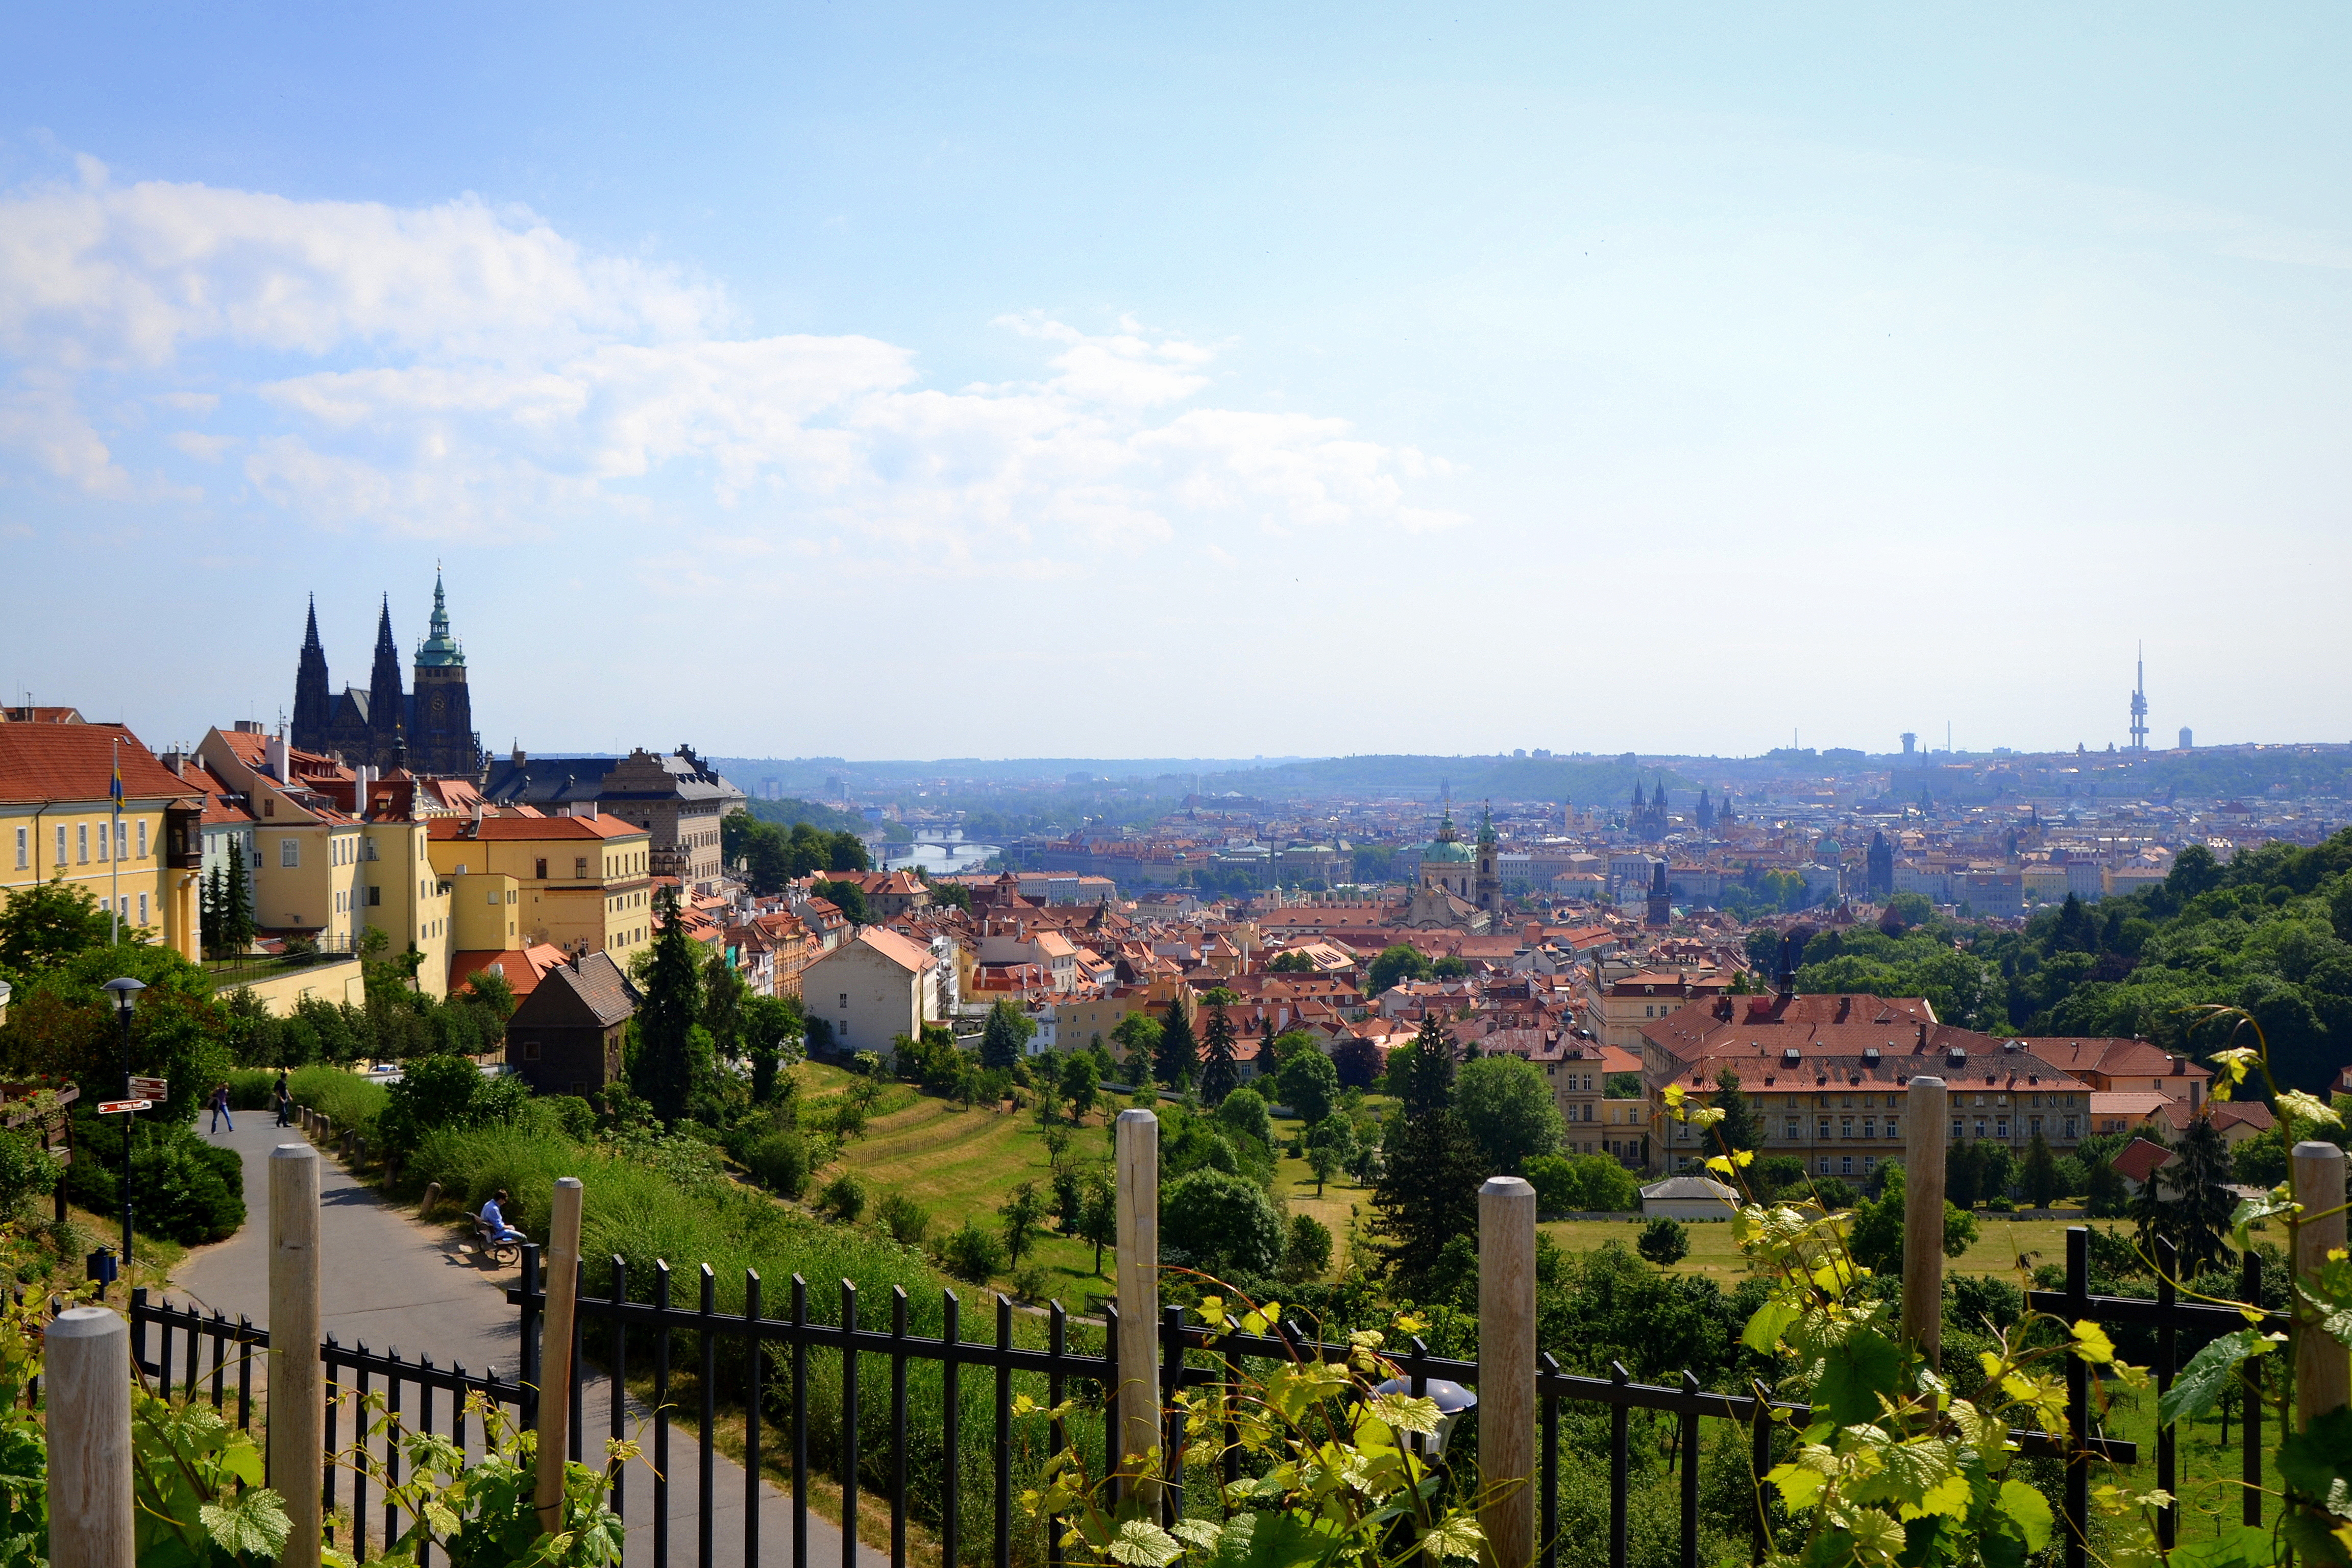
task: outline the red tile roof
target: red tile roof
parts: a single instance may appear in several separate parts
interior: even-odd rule
[[[428,820],[427,831],[433,841],[541,841],[562,839],[616,839],[633,837],[649,837],[648,831],[609,813],[592,816],[541,817],[486,816],[478,824],[468,817],[436,817]]]
[[[123,726],[108,724],[15,723],[0,726],[0,802],[101,801],[109,798],[117,741],[126,799],[148,801],[195,795],[197,792],[171,773]]]

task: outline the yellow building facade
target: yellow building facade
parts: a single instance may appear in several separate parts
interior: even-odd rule
[[[460,951],[544,942],[574,952],[607,951],[623,967],[653,939],[651,833],[609,814],[585,814],[572,816],[440,818],[428,822],[432,865],[445,879],[466,885],[485,875],[512,879],[514,929],[497,943],[460,942]],[[467,920],[476,918],[461,899]]]
[[[201,806],[126,727],[82,722],[73,718],[0,721],[0,903],[41,883],[59,880],[81,889],[118,916],[124,938],[157,942],[194,961],[201,957]],[[124,787],[119,812],[110,791],[118,764]],[[47,714],[71,710],[18,710]]]

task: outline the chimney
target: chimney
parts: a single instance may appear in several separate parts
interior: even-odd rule
[[[285,736],[281,733],[268,739],[267,760],[268,770],[281,786],[290,784],[290,748]]]
[[[468,837],[478,837],[478,831],[483,819],[484,808],[481,800],[478,797],[474,800],[471,822],[468,830]]]
[[[1928,1045],[1928,1024],[1923,1019],[1916,1023],[1916,1049],[1921,1052],[1926,1052]]]
[[[185,779],[186,754],[182,751],[175,749],[162,754],[160,760],[174,775]]]

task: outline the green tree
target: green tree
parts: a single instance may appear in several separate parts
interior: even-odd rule
[[[862,889],[857,883],[839,880],[820,880],[814,887],[814,895],[833,902],[851,922],[860,926],[872,923],[870,913]]]
[[[1487,1173],[1485,1152],[1460,1117],[1442,1102],[1433,1110],[1408,1113],[1392,1121],[1384,1143],[1382,1170],[1373,1196],[1375,1249],[1398,1294],[1417,1300],[1433,1275],[1449,1239],[1477,1234],[1477,1192]]]
[[[110,931],[108,913],[82,886],[65,881],[61,871],[54,880],[16,890],[0,909],[0,968],[32,977],[57,968],[83,952],[109,946]]]
[[[1059,1087],[1064,1099],[1067,1101],[1074,1124],[1082,1122],[1086,1115],[1093,1110],[1099,1097],[1100,1069],[1097,1059],[1089,1054],[1075,1052],[1062,1059],[1059,1070]]]
[[[1311,1215],[1298,1212],[1290,1218],[1282,1264],[1282,1277],[1293,1282],[1311,1282],[1318,1279],[1329,1269],[1334,1242],[1329,1229]]]
[[[980,1055],[982,1068],[1011,1070],[1020,1062],[1029,1040],[1034,1036],[1037,1026],[1023,1009],[1008,998],[1001,998],[992,1005],[985,1026]]]
[[[1253,1089],[1243,1087],[1236,1089],[1217,1106],[1213,1119],[1216,1124],[1230,1135],[1249,1139],[1270,1152],[1274,1142],[1274,1131],[1267,1106],[1263,1097]]]
[[[1740,1079],[1727,1067],[1718,1073],[1717,1091],[1711,1096],[1711,1105],[1725,1114],[1711,1131],[1710,1137],[1718,1142],[1718,1148],[1753,1151],[1762,1143],[1762,1132],[1755,1114],[1741,1090]]]
[[[1456,1045],[1442,1016],[1433,1014],[1424,1019],[1412,1043],[1391,1054],[1388,1077],[1391,1091],[1397,1096],[1408,1119],[1451,1106],[1457,1067]]]
[[[631,1089],[652,1106],[654,1113],[667,1127],[686,1117],[690,1099],[710,1071],[709,1034],[700,1027],[701,974],[693,942],[679,918],[676,889],[665,886],[656,892],[655,937],[645,971],[642,1005],[635,1021],[635,1047],[628,1065]]]
[[[1311,973],[1315,972],[1314,963],[1303,950],[1278,953],[1267,966],[1269,973]]]
[[[2057,1163],[2042,1132],[2038,1130],[2033,1132],[2022,1166],[2021,1179],[2029,1204],[2035,1208],[2047,1208],[2060,1195]]]
[[[1213,1107],[1220,1105],[1240,1082],[1235,1056],[1236,1035],[1223,1001],[1211,1005],[1206,1028],[1202,1037],[1202,1066],[1201,1077],[1201,1092],[1203,1102]]]
[[[1636,1247],[1643,1258],[1661,1268],[1670,1267],[1683,1259],[1690,1252],[1686,1229],[1681,1222],[1667,1216],[1656,1216],[1648,1221],[1636,1240]]]
[[[1459,979],[1465,978],[1472,973],[1468,962],[1454,954],[1449,954],[1435,961],[1431,967],[1431,977],[1438,980]]]
[[[730,963],[723,949],[711,951],[704,963],[699,1021],[710,1036],[720,1058],[732,1062],[741,1059],[745,1047],[745,1008],[753,993]]]
[[[1383,949],[1367,968],[1365,994],[1368,998],[1378,995],[1402,981],[1428,979],[1432,972],[1431,963],[1425,955],[1409,945],[1399,943]]]
[[[1095,1247],[1094,1272],[1098,1278],[1102,1272],[1104,1248],[1116,1244],[1117,1204],[1115,1186],[1108,1172],[1098,1167],[1088,1172],[1083,1179],[1076,1230],[1079,1237]]]
[[[1276,1092],[1295,1115],[1310,1127],[1327,1120],[1340,1093],[1336,1065],[1318,1048],[1310,1047],[1291,1055],[1282,1065],[1276,1080]]]
[[[1244,1175],[1204,1167],[1178,1177],[1161,1191],[1159,1226],[1164,1262],[1192,1268],[1218,1279],[1270,1277],[1280,1268],[1285,1242],[1282,1219],[1263,1188]]]
[[[1496,1055],[1465,1063],[1459,1071],[1454,1092],[1454,1107],[1484,1152],[1490,1172],[1517,1175],[1529,1158],[1556,1153],[1565,1135],[1565,1126],[1545,1075],[1532,1063],[1515,1055]]]
[[[1316,1179],[1318,1198],[1322,1197],[1324,1186],[1334,1173],[1346,1167],[1356,1152],[1356,1137],[1352,1123],[1345,1116],[1330,1115],[1311,1125],[1305,1142],[1306,1154]]]
[[[1147,1013],[1138,1010],[1123,1016],[1112,1033],[1112,1038],[1120,1047],[1130,1072],[1139,1068],[1148,1075],[1153,1068],[1163,1031],[1159,1022]]]
[[[1191,1022],[1181,995],[1171,1002],[1160,1027],[1154,1068],[1160,1084],[1179,1090],[1192,1086],[1198,1069],[1197,1047]]]
[[[1849,1245],[1856,1261],[1884,1275],[1899,1276],[1903,1260],[1906,1198],[1903,1166],[1891,1161],[1883,1166],[1879,1197],[1856,1206],[1849,1235]],[[1963,1257],[1979,1235],[1977,1218],[1947,1199],[1941,1247],[1948,1258]]]
[[[2225,1140],[2207,1115],[2193,1117],[2176,1147],[2174,1160],[2164,1166],[2165,1184],[2179,1195],[2171,1205],[2171,1228],[2185,1277],[2232,1263],[2237,1254],[2225,1244],[2236,1199],[2223,1186],[2231,1179],[2231,1154]]]
[[[1030,1251],[1047,1212],[1046,1204],[1033,1183],[1024,1181],[1015,1185],[1006,1202],[998,1209],[1010,1265],[1016,1268]]]
[[[804,1026],[799,996],[772,997],[754,995],[743,1004],[741,1036],[752,1067],[751,1097],[755,1104],[767,1105],[777,1100],[782,1068],[801,1058]]]

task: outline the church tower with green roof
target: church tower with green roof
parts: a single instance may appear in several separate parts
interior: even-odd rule
[[[407,766],[417,774],[476,777],[482,768],[479,738],[472,726],[466,660],[462,647],[452,635],[441,575],[437,571],[429,634],[419,646],[413,667],[414,680],[407,729]]]

